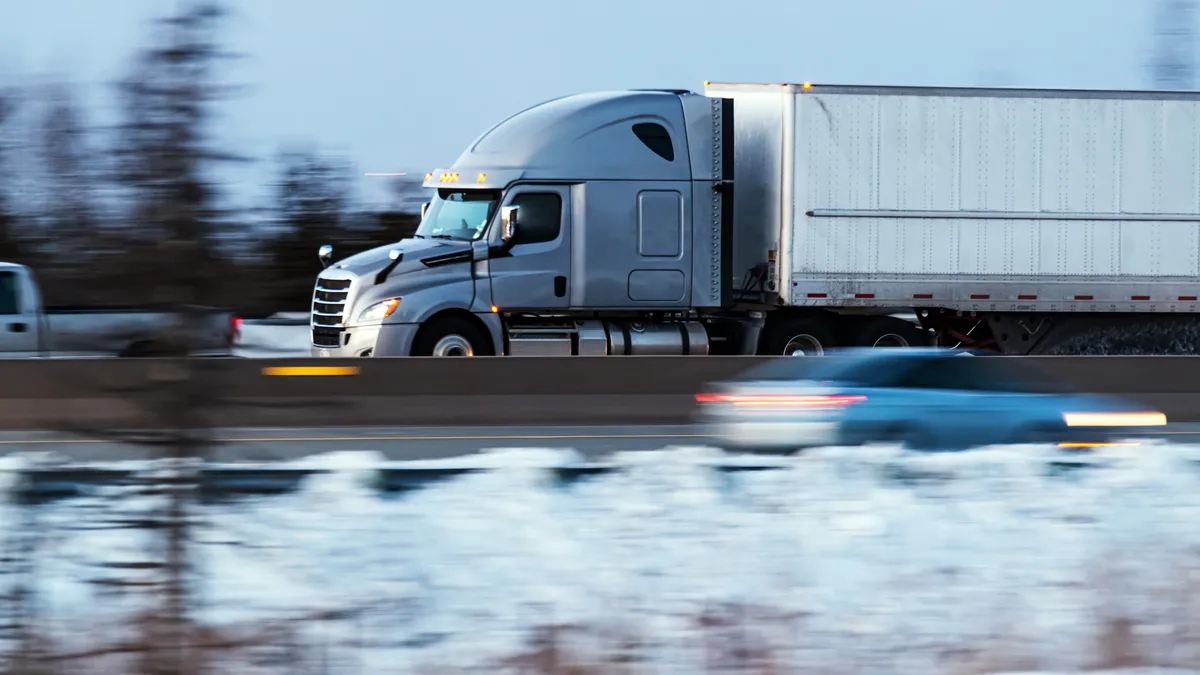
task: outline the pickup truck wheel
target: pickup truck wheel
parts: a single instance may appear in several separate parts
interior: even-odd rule
[[[118,357],[129,358],[158,358],[174,356],[179,356],[176,352],[170,349],[168,345],[160,342],[150,341],[133,343],[127,347],[118,354]]]
[[[446,317],[432,322],[422,327],[414,341],[412,352],[412,356],[458,357],[482,356],[491,355],[491,347],[485,336],[476,325],[469,321],[458,317]]]

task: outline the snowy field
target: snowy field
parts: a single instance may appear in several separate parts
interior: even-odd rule
[[[584,461],[567,450],[496,450],[471,463],[489,468],[404,494],[382,495],[372,487],[373,471],[389,463],[371,453],[329,453],[301,463],[332,471],[311,477],[297,493],[197,506],[198,618],[224,634],[250,634],[267,625],[288,627],[275,635],[275,667],[257,650],[223,656],[230,672],[478,673],[692,673],[951,674],[1091,671],[1120,668],[1132,675],[1200,666],[1200,447],[1164,443],[1100,449],[1089,455],[1065,455],[1053,447],[1000,447],[953,454],[917,455],[889,447],[817,450],[797,458],[739,458],[701,447],[617,455],[620,471],[564,482],[552,468]],[[111,494],[1,512],[13,552],[19,531],[42,533],[31,553],[38,625],[60,652],[84,652],[120,640],[143,604],[135,587],[117,587],[114,578],[137,579],[149,536],[98,526],[122,512],[161,508],[148,498],[134,500]],[[715,463],[771,465],[773,470],[732,472],[715,469]],[[433,468],[464,463],[460,460],[411,464]],[[1055,468],[1065,458],[1080,465]]]

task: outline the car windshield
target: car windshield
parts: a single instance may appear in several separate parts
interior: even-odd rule
[[[499,202],[499,196],[496,192],[479,190],[463,191],[439,190],[438,194],[432,201],[416,232],[417,238],[430,238],[451,239],[468,241],[480,239]]]
[[[880,386],[895,375],[897,368],[911,363],[911,358],[896,358],[886,352],[881,351],[873,354],[853,357],[847,356],[831,356],[816,358],[792,357],[781,357],[753,367],[737,376],[738,381],[766,381],[775,382],[808,380],[825,381],[858,386]]]
[[[862,387],[934,389],[1035,394],[1061,394],[1073,391],[1068,385],[1051,379],[1004,356],[986,356],[962,358],[966,353],[951,355],[920,355],[906,354],[901,350],[880,350],[872,354],[853,356],[830,356],[818,358],[783,357],[752,367],[737,377],[738,381],[759,381],[782,382],[806,380],[835,383],[843,386]]]
[[[999,356],[989,356],[971,360],[969,363],[954,363],[960,368],[948,369],[953,381],[958,382],[957,388],[974,391],[1015,393],[1022,394],[1061,394],[1074,393],[1074,388],[1067,383],[1053,379],[1039,370],[1025,366],[1009,357]]]

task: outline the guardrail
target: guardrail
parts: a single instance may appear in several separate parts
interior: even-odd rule
[[[415,358],[336,360],[290,359],[273,360],[203,359],[186,363],[169,359],[0,360],[0,430],[56,430],[94,427],[153,428],[158,422],[147,411],[159,395],[146,383],[190,374],[218,399],[208,404],[198,423],[215,427],[251,427],[668,424],[687,423],[693,408],[693,396],[707,382],[726,378],[767,359],[756,357],[497,357],[464,359]],[[1020,360],[1084,391],[1122,395],[1161,409],[1174,421],[1200,421],[1200,356],[1138,357],[1024,357]]]
[[[107,467],[65,465],[49,467],[20,469],[13,471],[11,498],[19,505],[32,506],[66,500],[105,495],[108,489],[148,484],[151,480],[135,469],[123,468],[119,465]],[[241,499],[293,494],[300,491],[306,479],[330,473],[327,469],[298,467],[209,465],[200,469],[197,479],[198,497],[205,502],[226,502]],[[417,491],[467,475],[496,470],[469,466],[409,467],[400,462],[373,469],[365,477],[364,486],[381,495],[397,496]],[[621,473],[626,468],[610,463],[597,462],[573,465],[544,466],[555,486],[564,488],[597,477]],[[1110,463],[1092,458],[1064,456],[1044,459],[1043,472],[1048,478],[1069,477],[1077,471],[1104,469]],[[884,468],[882,477],[900,486],[910,486],[954,480],[953,476],[937,472],[906,469],[898,465]],[[713,461],[708,467],[718,474],[731,478],[738,473],[787,470],[787,464],[760,457],[759,463]],[[732,482],[725,482],[725,488],[733,487]]]

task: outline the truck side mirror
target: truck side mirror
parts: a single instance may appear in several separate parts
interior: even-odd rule
[[[518,222],[519,206],[507,206],[502,208],[501,217],[501,231],[500,236],[501,242],[505,245],[510,245],[516,237],[518,226]]]
[[[331,262],[331,257],[333,249],[331,245],[326,244],[321,246],[318,251],[318,256],[322,264],[323,268],[327,268]]]
[[[421,220],[423,221],[430,206],[430,202],[424,202],[421,207]]]

